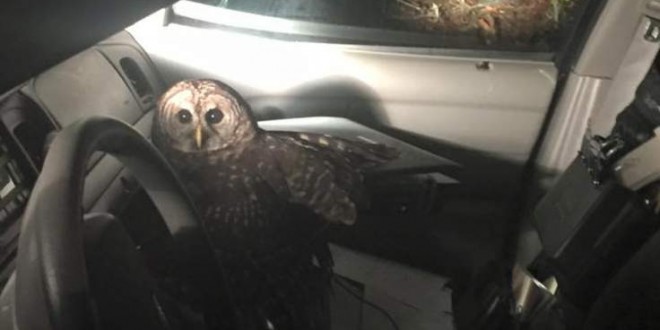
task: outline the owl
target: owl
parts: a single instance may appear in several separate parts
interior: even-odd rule
[[[326,224],[352,224],[356,221],[358,207],[367,201],[363,179],[364,171],[394,159],[399,155],[395,149],[373,142],[349,140],[320,134],[263,131],[258,127],[248,104],[235,90],[220,82],[212,80],[187,80],[175,84],[160,98],[153,128],[153,141],[173,166],[198,208],[205,231],[216,254],[229,274],[234,302],[245,316],[239,321],[241,329],[323,329],[326,322],[322,306],[327,306],[323,292],[327,288],[320,279],[331,269],[331,259],[323,233]]]

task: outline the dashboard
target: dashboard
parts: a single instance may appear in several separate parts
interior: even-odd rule
[[[164,92],[166,85],[148,56],[128,32],[121,32],[36,76],[16,90],[0,99],[0,290],[13,272],[21,223],[20,218],[31,188],[39,174],[49,142],[60,129],[84,117],[95,115],[114,117],[130,124],[149,139],[153,115],[158,96]],[[437,170],[458,167],[457,163],[345,118],[331,117],[312,117],[295,115],[288,118],[260,121],[258,125],[267,130],[276,130],[325,133],[351,139],[360,137],[394,146],[401,152],[400,157],[381,169],[390,179],[378,183],[373,209],[394,213],[415,209],[421,212],[429,212],[436,200],[438,186],[454,185],[459,182],[443,174]],[[135,184],[130,173],[112,156],[96,153],[88,162],[82,205],[87,213],[108,212],[123,220],[134,241],[154,261],[151,269],[158,268],[159,253],[149,250],[156,240],[165,239],[166,235],[154,231],[148,221],[162,221]],[[414,186],[413,195],[401,189],[403,183]]]
[[[164,85],[148,58],[128,33],[121,32],[61,63],[28,81],[18,89],[3,96],[0,102],[0,291],[14,270],[22,211],[29,196],[30,190],[40,171],[49,141],[59,129],[83,117],[91,115],[102,115],[115,117],[131,124],[144,135],[148,137],[151,124],[151,111],[156,107],[156,96],[162,93]],[[115,158],[98,153],[88,163],[83,204],[87,212],[108,212],[113,210],[129,189],[130,175]]]

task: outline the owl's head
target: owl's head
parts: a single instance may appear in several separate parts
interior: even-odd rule
[[[191,153],[217,151],[229,148],[250,141],[257,133],[257,127],[251,115],[249,107],[240,95],[230,87],[218,81],[205,80],[185,80],[176,84],[163,94],[158,104],[158,108],[154,122],[156,131],[168,146],[182,152]]]

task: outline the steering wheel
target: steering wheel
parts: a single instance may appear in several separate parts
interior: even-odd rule
[[[77,122],[63,129],[53,141],[24,213],[17,260],[15,298],[15,320],[19,329],[59,329],[76,330],[91,329],[95,327],[94,308],[90,294],[84,249],[82,197],[87,162],[91,154],[96,151],[107,152],[115,157],[129,169],[153,201],[163,218],[176,247],[178,264],[187,282],[203,291],[214,291],[205,286],[222,280],[220,269],[200,225],[194,208],[178,180],[164,159],[152,144],[130,126],[118,120],[101,117],[92,117]]]

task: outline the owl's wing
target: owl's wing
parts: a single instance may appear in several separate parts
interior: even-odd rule
[[[399,157],[399,151],[395,148],[363,138],[363,140],[351,140],[339,137],[332,136],[325,134],[286,132],[270,132],[272,135],[287,139],[306,148],[321,151],[329,152],[336,157],[340,157],[342,162],[346,163],[350,166],[359,170],[364,170],[386,163]]]
[[[400,155],[398,150],[383,144],[367,140],[350,140],[325,134],[282,132],[273,132],[274,135],[296,144],[321,156],[325,162],[333,166],[337,184],[349,193],[353,201],[360,205],[368,203],[362,187],[363,173],[367,170],[395,159]]]
[[[305,205],[328,221],[350,224],[354,223],[357,215],[356,204],[366,201],[363,183],[363,170],[384,162],[395,157],[396,150],[379,144],[335,138],[324,135],[281,132],[264,133],[262,149],[270,161],[260,169],[260,175],[277,191],[284,192],[285,187],[290,201]]]

